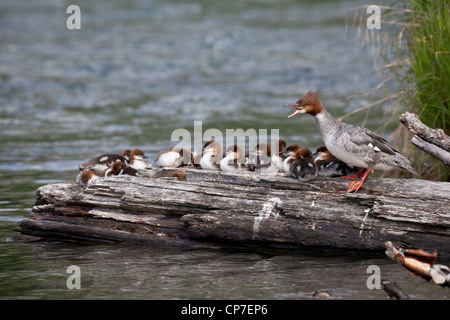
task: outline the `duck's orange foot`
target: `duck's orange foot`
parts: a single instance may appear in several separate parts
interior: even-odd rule
[[[365,172],[367,169],[364,168],[360,170],[354,175],[350,176],[342,176],[339,178],[344,179],[357,179],[361,177]]]
[[[347,192],[350,193],[350,192],[354,192],[356,193],[360,188],[363,184],[365,182],[359,181],[352,181],[351,183],[350,181]]]
[[[356,193],[367,179],[372,170],[370,169],[362,169],[365,170],[366,170],[363,177],[362,177],[360,181],[353,181],[349,183],[349,186],[347,192],[354,192]],[[362,170],[359,170],[361,171],[356,174],[359,174]]]

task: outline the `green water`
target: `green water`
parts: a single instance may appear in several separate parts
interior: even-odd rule
[[[360,1],[232,1],[76,1],[81,9],[81,30],[67,30],[67,3],[48,1],[33,2],[5,0],[0,8],[0,299],[310,299],[314,290],[327,289],[338,299],[386,299],[382,290],[369,290],[366,285],[368,266],[375,264],[381,267],[383,275],[399,283],[406,292],[419,299],[448,299],[448,292],[409,275],[384,257],[332,252],[277,252],[226,250],[198,250],[190,251],[148,246],[83,245],[59,243],[17,243],[8,241],[21,220],[28,217],[35,200],[35,190],[43,184],[75,180],[79,163],[103,152],[120,152],[126,148],[140,147],[153,159],[158,151],[175,144],[170,137],[176,128],[193,129],[194,121],[202,121],[203,129],[278,129],[280,136],[290,143],[297,143],[314,149],[321,144],[313,119],[306,116],[287,120],[291,111],[285,104],[294,102],[307,91],[321,88],[324,92],[323,103],[332,114],[341,115],[369,102],[365,97],[347,102],[348,96],[365,92],[380,81],[374,73],[372,59],[354,38],[357,29],[351,27],[353,8],[364,3]],[[81,290],[71,290],[66,287],[67,269],[72,264],[81,268]],[[383,115],[375,113],[368,118],[367,127],[375,129],[384,124]],[[361,124],[364,114],[348,118],[351,123]]]

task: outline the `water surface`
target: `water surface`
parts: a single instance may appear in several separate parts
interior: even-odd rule
[[[177,128],[193,129],[194,121],[202,121],[203,129],[278,129],[281,137],[289,143],[298,143],[314,149],[321,144],[313,119],[307,116],[286,120],[291,111],[285,104],[294,102],[308,90],[323,89],[323,102],[330,112],[339,116],[371,101],[367,98],[346,101],[349,96],[362,93],[375,86],[379,80],[374,72],[372,59],[354,38],[357,30],[351,26],[354,8],[364,3],[360,1],[304,1],[285,0],[274,2],[261,0],[229,1],[76,1],[81,9],[81,30],[67,30],[66,3],[48,0],[35,2],[4,0],[0,8],[0,298],[19,299],[310,299],[314,290],[327,289],[338,299],[386,299],[383,291],[366,289],[367,267],[375,263],[382,268],[383,275],[400,284],[406,292],[419,299],[440,299],[448,297],[448,292],[411,276],[382,256],[310,251],[212,250],[178,250],[149,246],[82,245],[59,243],[16,243],[7,241],[21,220],[28,217],[35,200],[35,189],[44,184],[75,180],[78,163],[104,152],[120,152],[126,148],[140,147],[153,158],[159,150],[172,145],[171,134]],[[66,268],[78,264],[82,273],[82,290],[68,290]],[[386,122],[382,114],[373,114],[367,123],[368,128],[375,129]],[[360,125],[365,115],[358,115],[348,120]]]

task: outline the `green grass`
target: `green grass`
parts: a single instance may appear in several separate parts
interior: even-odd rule
[[[366,7],[360,7],[356,14],[360,16],[360,29],[359,36],[363,43],[373,48],[375,66],[383,80],[365,95],[377,94],[377,101],[370,103],[374,106],[382,106],[388,115],[386,124],[396,123],[398,127],[395,131],[392,139],[395,147],[409,158],[418,172],[423,178],[433,180],[450,181],[450,167],[435,159],[412,146],[410,142],[411,136],[403,125],[398,124],[398,116],[405,111],[416,113],[424,124],[432,128],[440,128],[450,136],[450,2],[438,0],[405,0],[399,4],[395,3],[392,7],[381,6],[381,30],[367,30],[364,19]],[[377,65],[382,60],[383,66]],[[366,106],[360,109],[365,110]]]
[[[411,71],[407,76],[406,80],[413,90],[411,104],[417,111],[420,118],[423,123],[433,128],[440,128],[450,135],[450,12],[450,5],[448,1],[428,0],[409,0],[410,7],[413,11],[410,17],[412,25],[408,30],[406,47],[410,61]]]

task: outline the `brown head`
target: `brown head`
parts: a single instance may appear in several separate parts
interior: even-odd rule
[[[80,180],[85,184],[89,184],[91,182],[95,179],[95,173],[91,170],[87,170],[82,173],[81,178]]]
[[[282,152],[287,156],[295,156],[296,152],[302,147],[298,146],[300,145],[294,144],[289,146]]]
[[[110,170],[104,175],[117,175],[120,171],[121,170],[125,167],[125,164],[121,162],[115,162],[111,165]]]
[[[297,160],[298,159],[303,159],[308,157],[312,155],[312,152],[307,148],[299,148],[296,152],[295,156]]]
[[[334,157],[325,146],[320,146],[322,147],[317,148],[316,153],[314,154],[315,160],[313,161],[325,161],[333,158]]]
[[[296,111],[287,118],[289,118],[301,113],[307,113],[313,116],[315,116],[323,110],[323,107],[320,101],[321,92],[322,91],[318,90],[314,92],[310,91],[297,101],[296,105],[287,105],[296,109]]]
[[[278,147],[279,149],[278,150],[279,152],[283,152],[286,148],[286,143],[285,141],[280,139],[281,140],[278,140],[279,147]]]
[[[148,157],[146,157],[144,152],[140,149],[138,148],[134,148],[136,149],[133,149],[130,155],[130,159],[132,160],[136,158],[141,159],[148,159]]]
[[[128,160],[130,160],[132,150],[130,149],[126,149],[122,152],[122,156],[126,158]]]

